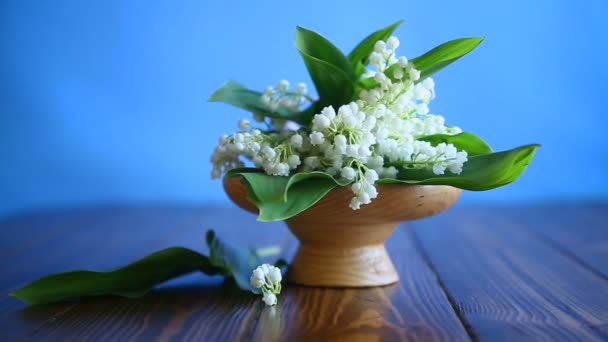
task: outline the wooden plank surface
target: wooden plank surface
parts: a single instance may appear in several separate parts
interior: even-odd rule
[[[608,282],[559,250],[537,238],[523,227],[515,225],[512,220],[500,219],[490,211],[483,209],[470,211],[450,211],[442,215],[413,223],[413,236],[418,240],[460,313],[472,328],[476,336],[485,339],[521,340],[525,338],[536,340],[604,340],[608,338]]]
[[[262,340],[476,340],[529,340],[543,339],[608,340],[608,281],[604,275],[607,213],[608,205],[596,204],[588,206],[560,204],[543,206],[536,211],[526,207],[485,208],[457,207],[433,218],[401,225],[386,244],[401,278],[398,284],[380,288],[352,289],[315,288],[286,285],[276,308],[266,307],[258,297],[223,284],[221,278],[194,274],[169,282],[141,299],[100,298],[28,308],[12,297],[0,298],[0,340]],[[240,246],[279,244],[288,259],[294,253],[297,243],[282,223],[258,223],[254,216],[234,208],[144,207],[103,208],[36,212],[0,221],[0,286],[6,293],[44,274],[78,268],[109,269],[165,247],[177,245],[205,251],[203,237],[206,229],[213,227],[224,240]],[[585,222],[580,234],[573,233],[571,226],[577,222]]]
[[[578,259],[593,271],[608,279],[608,225],[606,207],[599,203],[575,203],[557,204],[502,208],[492,208],[492,214],[499,219],[512,221],[536,234],[538,238],[547,242],[574,258]]]

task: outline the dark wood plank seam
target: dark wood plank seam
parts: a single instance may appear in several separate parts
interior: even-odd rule
[[[413,229],[409,224],[402,225],[414,246],[419,252],[424,262],[435,277],[436,280],[439,287],[445,296],[452,309],[459,320],[462,326],[471,340],[475,342],[480,341],[472,326],[458,305],[454,297],[450,294],[427,253],[424,249],[421,243]]]
[[[578,264],[595,275],[603,279],[604,280],[608,281],[608,276],[599,270],[596,269],[585,261],[577,256],[566,247],[562,245],[556,241],[545,236],[540,233],[525,229],[526,233],[527,233],[552,248],[556,249],[557,251]]]
[[[606,334],[569,307],[568,305],[560,305],[559,308],[560,310],[571,317],[582,325],[588,328],[593,333],[602,340],[608,338]],[[501,256],[503,260],[505,265],[514,273],[520,278],[529,284],[535,284],[537,288],[542,288],[542,285],[537,283],[536,281],[516,267],[510,262],[508,258],[504,256],[504,253],[497,251]],[[549,302],[554,303],[559,302],[554,296],[550,295],[545,291],[538,291],[537,293],[542,297]]]

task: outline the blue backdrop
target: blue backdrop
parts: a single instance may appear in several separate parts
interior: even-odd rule
[[[498,150],[536,141],[543,144],[531,166],[517,183],[489,192],[464,194],[462,201],[525,201],[566,198],[607,198],[608,152],[602,136],[607,128],[606,96],[608,29],[606,0],[554,1],[547,0],[479,1],[305,1],[296,6],[284,1],[3,1],[0,8],[0,215],[26,208],[134,202],[141,203],[171,202],[193,204],[228,203],[219,182],[210,180],[209,156],[220,134],[235,131],[237,120],[249,114],[224,104],[206,102],[207,97],[228,78],[233,78],[253,88],[261,89],[284,77],[292,82],[307,81],[313,88],[293,43],[296,24],[319,31],[347,52],[368,33],[402,18],[406,20],[396,33],[402,42],[400,53],[413,57],[447,40],[463,36],[487,36],[480,48],[435,76],[437,96],[430,109],[445,116],[449,122],[482,136]]]

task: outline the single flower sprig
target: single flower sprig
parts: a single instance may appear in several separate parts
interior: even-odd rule
[[[250,283],[253,287],[261,290],[263,295],[262,299],[266,305],[272,306],[276,305],[278,301],[277,296],[281,291],[281,286],[282,276],[281,271],[279,268],[269,264],[262,264],[253,271],[250,279]]]

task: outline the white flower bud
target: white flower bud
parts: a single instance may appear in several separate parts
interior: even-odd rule
[[[409,77],[412,81],[416,81],[420,79],[421,72],[413,67],[409,69],[408,74],[409,72]]]
[[[243,119],[239,120],[238,126],[240,130],[245,131],[251,127],[251,123],[246,119]]]
[[[387,45],[392,49],[394,50],[395,49],[399,46],[400,43],[398,38],[394,36],[391,36],[387,41]]]
[[[275,158],[276,155],[276,151],[270,147],[269,146],[265,146],[261,151],[268,159],[271,159]]]
[[[394,78],[397,79],[402,79],[403,77],[403,69],[398,67],[394,69],[393,74]]]
[[[254,288],[258,288],[262,287],[265,282],[265,275],[263,269],[262,269],[258,267],[253,272],[250,278],[250,283]]]
[[[330,126],[331,122],[330,121],[326,116],[321,114],[318,114],[314,116],[313,121],[313,129],[318,130],[322,130]]]
[[[267,95],[269,99],[272,95],[273,95],[275,91],[273,87],[271,86],[267,86],[269,87],[266,87],[264,91],[264,95]]]
[[[301,164],[301,161],[299,156],[294,154],[294,155],[289,156],[287,160],[287,163],[291,169],[294,169]]]
[[[374,184],[376,180],[380,179],[376,171],[372,169],[368,169],[365,173],[364,176],[368,183],[370,184]]]
[[[338,147],[346,146],[347,144],[347,140],[345,136],[341,134],[339,134],[334,137],[334,145]]]
[[[334,109],[332,106],[328,106],[324,108],[323,109],[321,113],[321,114],[326,117],[330,120],[333,120],[336,116],[336,114]]]
[[[370,54],[369,61],[370,64],[378,68],[380,68],[381,64],[382,64],[384,59],[382,54],[377,52],[374,52]]]
[[[357,197],[358,201],[362,204],[367,204],[371,203],[371,200],[369,194],[365,192],[361,192]]]
[[[299,148],[302,146],[303,140],[302,136],[298,134],[294,134],[290,139],[290,142],[294,147]]]
[[[274,266],[269,266],[269,271],[267,275],[268,279],[272,284],[276,284],[281,282],[282,278],[281,272],[280,269]]]
[[[289,82],[286,80],[280,80],[277,85],[277,90],[282,93],[284,93],[288,91],[289,86]]]
[[[306,84],[301,82],[302,83],[298,83],[296,86],[295,92],[302,95],[307,95],[308,93],[307,85]]]
[[[275,294],[271,292],[265,292],[263,295],[263,299],[262,299],[266,305],[271,306],[276,305],[277,303],[277,298]]]
[[[324,141],[324,136],[321,132],[315,131],[309,135],[312,144],[315,145],[319,145],[323,143]]]
[[[360,204],[361,204],[357,197],[353,197],[350,202],[349,206],[352,210],[356,210],[360,209]]]
[[[351,167],[350,167],[347,166],[342,168],[341,173],[342,178],[349,179],[347,180],[352,180],[355,178],[356,174],[355,170]]]
[[[374,46],[374,51],[378,53],[382,53],[385,51],[386,47],[386,43],[383,41],[380,40],[376,42]]]

